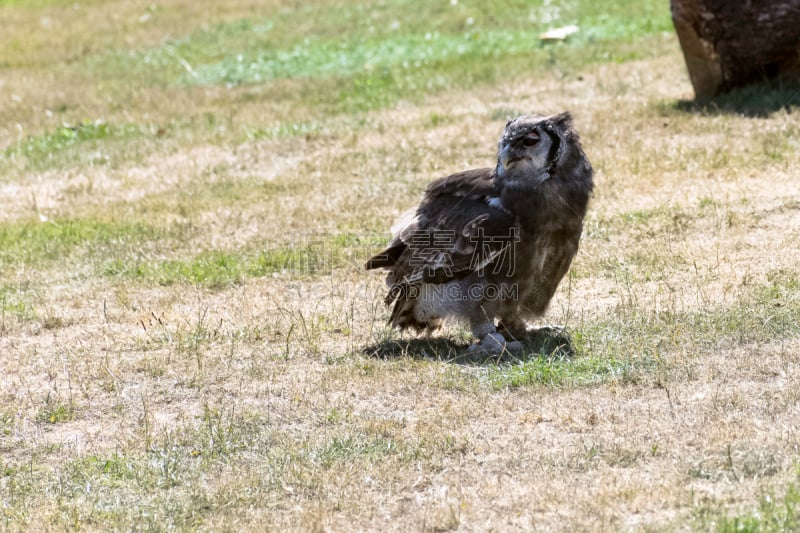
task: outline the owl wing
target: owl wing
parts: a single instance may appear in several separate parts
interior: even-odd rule
[[[366,268],[388,268],[391,272],[389,281],[392,288],[422,283],[440,284],[449,282],[485,268],[501,258],[513,241],[514,217],[499,204],[493,178],[493,168],[466,171],[435,180],[427,189],[414,218],[400,230],[387,248],[367,262]],[[391,291],[387,300],[394,299]]]

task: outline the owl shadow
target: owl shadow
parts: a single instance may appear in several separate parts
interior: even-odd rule
[[[568,357],[574,355],[575,349],[569,334],[563,328],[546,326],[541,328],[528,330],[524,338],[520,339],[521,347],[512,351],[507,350],[499,354],[480,351],[470,351],[468,343],[450,338],[431,338],[391,339],[365,347],[361,352],[366,356],[382,359],[407,358],[442,361],[458,364],[486,364],[502,362],[517,362],[542,357]]]

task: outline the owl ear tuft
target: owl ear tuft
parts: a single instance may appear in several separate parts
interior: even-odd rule
[[[554,124],[565,130],[572,129],[572,117],[570,112],[566,111],[549,117],[549,120]]]

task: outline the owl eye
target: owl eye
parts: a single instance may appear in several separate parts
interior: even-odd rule
[[[522,144],[527,147],[530,147],[535,145],[539,142],[540,138],[538,134],[532,132],[526,135],[522,140]]]

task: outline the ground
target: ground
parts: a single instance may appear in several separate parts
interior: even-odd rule
[[[800,93],[775,83],[696,105],[666,7],[659,2],[499,2],[491,10],[470,2],[190,2],[0,1],[0,386],[0,530],[371,530],[375,531],[640,530],[784,531],[798,529],[800,494],[800,199]],[[453,323],[430,339],[388,330],[382,275],[363,271],[363,262],[387,242],[392,221],[417,203],[428,181],[451,172],[493,164],[495,144],[507,117],[523,112],[554,113],[569,109],[597,176],[579,255],[541,323],[567,327],[576,354],[527,353],[520,361],[459,362],[453,355],[469,340],[463,327]],[[575,22],[582,30],[565,43],[539,44],[538,32]]]

